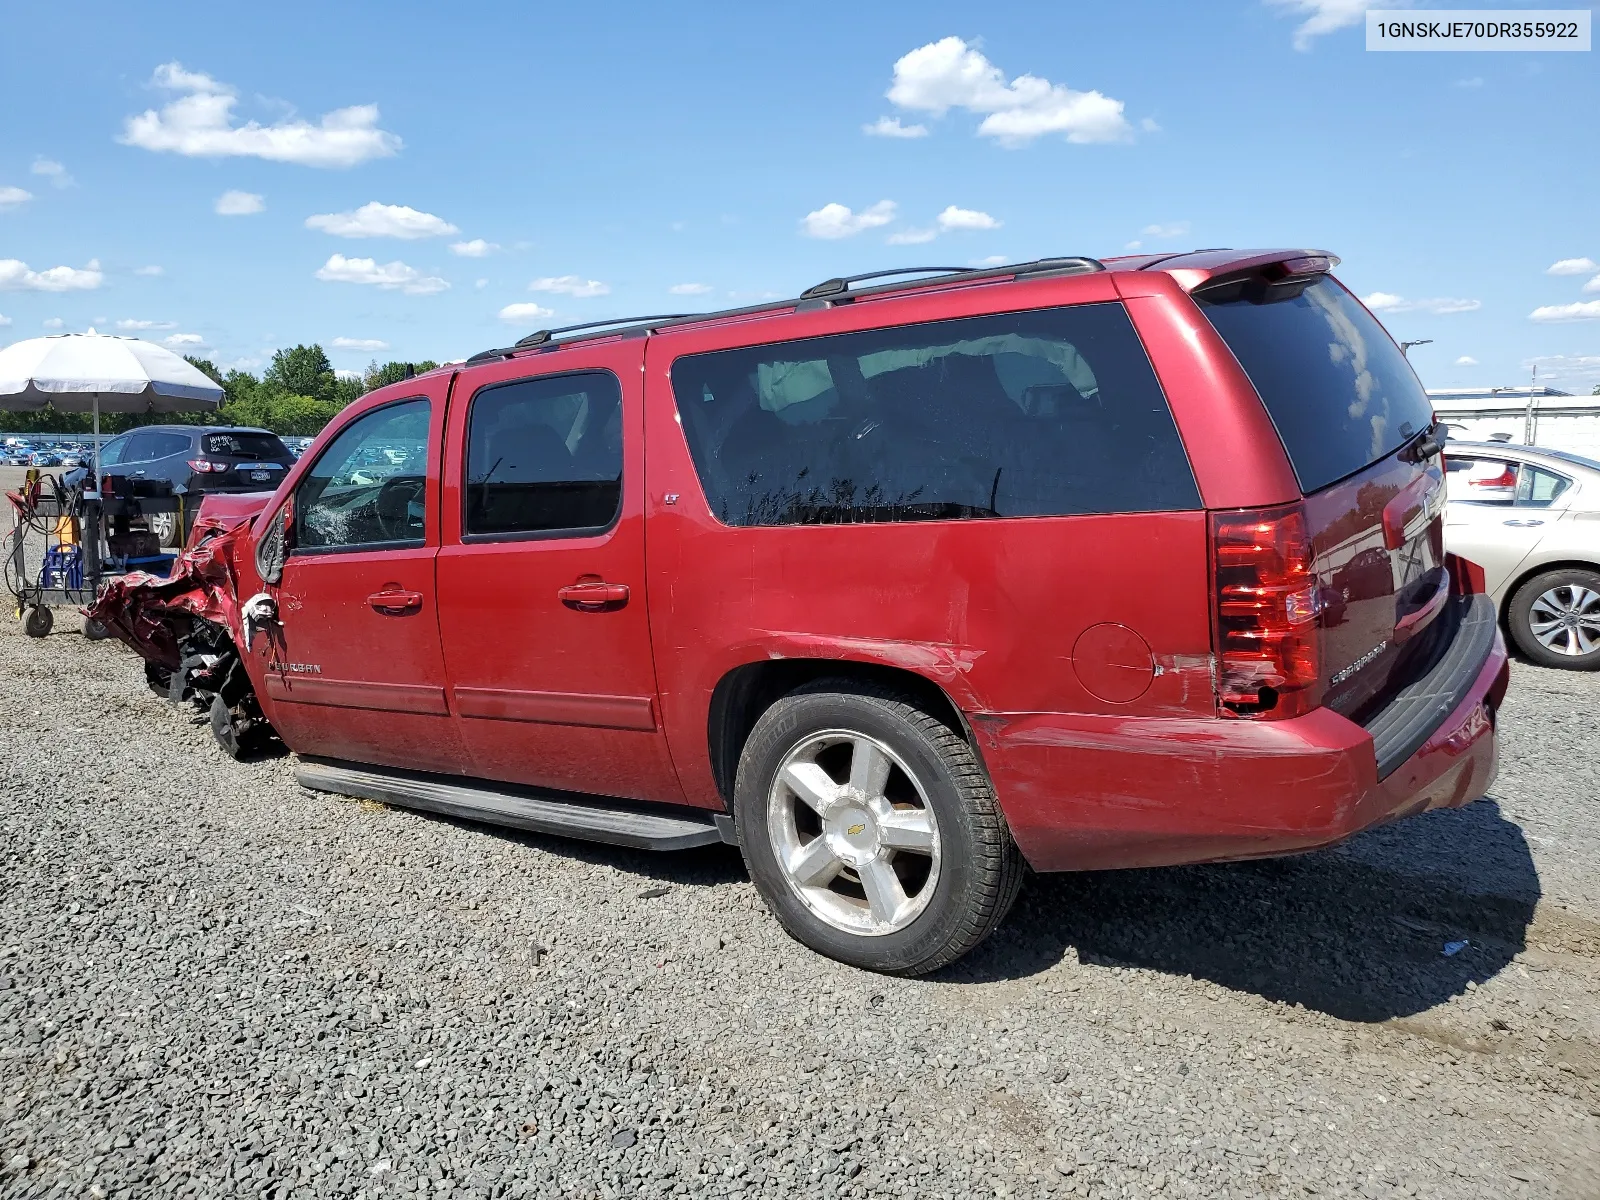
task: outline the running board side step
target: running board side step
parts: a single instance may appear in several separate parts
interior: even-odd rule
[[[300,759],[294,772],[298,783],[307,788],[518,829],[640,849],[667,851],[721,843],[725,840],[711,813],[508,785],[326,760]]]

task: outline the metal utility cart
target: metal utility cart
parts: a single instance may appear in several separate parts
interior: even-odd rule
[[[215,410],[222,400],[222,388],[181,356],[140,339],[100,335],[91,329],[88,333],[58,335],[20,341],[0,351],[0,411],[40,411],[49,406],[60,412],[93,413],[94,463],[78,489],[63,487],[63,497],[50,496],[59,521],[62,504],[72,508],[82,535],[77,545],[81,579],[76,589],[63,589],[63,595],[78,593],[89,603],[97,596],[104,576],[104,552],[111,550],[106,521],[112,520],[111,537],[136,513],[180,511],[182,497],[149,495],[102,497],[100,463],[100,413],[164,414]],[[51,618],[34,615],[45,608],[44,574],[19,595],[18,614],[29,620],[29,633],[41,623],[47,633]],[[22,555],[20,539],[7,552]],[[33,597],[33,605],[19,602]],[[98,630],[85,628],[92,637]]]

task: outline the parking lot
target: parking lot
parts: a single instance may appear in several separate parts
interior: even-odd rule
[[[51,638],[32,642],[10,618],[0,622],[0,874],[7,906],[0,951],[0,1186],[6,1196],[288,1195],[1593,1196],[1600,1193],[1600,826],[1599,679],[1517,665],[1503,717],[1503,764],[1492,799],[1377,830],[1334,850],[1279,862],[1032,879],[1000,935],[951,970],[920,981],[883,978],[841,967],[790,942],[764,912],[732,848],[656,856],[502,832],[302,791],[286,757],[236,765],[217,752],[203,723],[146,691],[138,661],[115,643],[87,643],[64,608]]]

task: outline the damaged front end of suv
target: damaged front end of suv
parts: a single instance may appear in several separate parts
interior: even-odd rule
[[[272,599],[264,595],[240,602],[236,555],[248,552],[248,531],[270,496],[227,497],[225,504],[209,498],[198,516],[187,547],[178,556],[167,578],[136,571],[110,582],[85,614],[143,658],[150,687],[175,705],[188,702],[208,714],[214,738],[229,755],[238,759],[266,750],[278,741],[261,710],[243,660],[255,635],[276,616]]]

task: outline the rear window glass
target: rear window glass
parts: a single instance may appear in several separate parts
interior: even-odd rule
[[[1200,505],[1196,486],[1159,383],[1122,306],[1097,304],[933,322],[684,356],[671,368],[675,398],[696,468],[714,514],[726,524],[746,526],[1038,516],[1193,509]]]
[[[209,455],[246,457],[273,460],[287,459],[292,457],[278,436],[265,432],[236,432],[206,434],[203,439],[203,453]]]
[[[1404,356],[1381,325],[1338,282],[1324,275],[1311,282],[1269,285],[1259,280],[1246,280],[1196,294],[1194,299],[1246,371],[1271,416],[1304,492],[1311,493],[1352,474],[1392,452],[1433,423],[1431,403]]]

